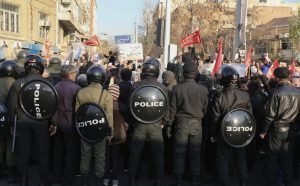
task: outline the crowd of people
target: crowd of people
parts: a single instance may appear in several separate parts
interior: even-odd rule
[[[248,186],[248,171],[251,171],[258,157],[263,156],[265,185],[271,186],[283,184],[287,186],[293,185],[294,179],[298,177],[299,153],[299,124],[300,95],[299,84],[292,82],[289,69],[285,67],[277,67],[271,80],[265,76],[271,66],[265,58],[261,59],[264,65],[251,64],[249,76],[241,78],[235,67],[226,66],[213,78],[209,72],[202,69],[200,74],[196,57],[191,53],[185,53],[177,58],[178,64],[169,64],[162,76],[162,81],[158,80],[161,70],[160,63],[157,59],[149,58],[139,65],[133,65],[133,61],[126,61],[121,57],[109,55],[108,60],[99,65],[85,55],[75,64],[63,65],[59,58],[52,58],[48,63],[39,55],[27,55],[21,65],[12,59],[0,63],[0,102],[7,110],[9,122],[1,129],[0,146],[1,176],[7,178],[8,183],[16,183],[22,186],[28,186],[28,172],[31,161],[37,162],[39,170],[39,185],[44,186],[54,184],[73,185],[75,174],[82,174],[82,186],[90,185],[90,174],[95,175],[97,185],[127,185],[134,186],[138,185],[142,155],[149,154],[149,164],[153,169],[155,186],[164,185],[164,174],[175,174],[174,185],[181,186],[188,180],[195,186],[199,186],[204,175],[214,174],[215,185],[230,186],[230,167],[236,163],[239,186]],[[26,114],[20,104],[19,95],[23,85],[33,80],[45,81],[53,85],[58,95],[58,109],[50,119],[36,120]],[[156,122],[146,124],[134,117],[130,109],[130,99],[132,92],[145,85],[155,86],[164,92],[167,98],[168,108],[163,118]],[[221,133],[222,118],[233,109],[243,109],[252,114],[256,122],[256,135],[246,147],[232,147],[224,139]],[[98,142],[90,143],[80,137],[75,124],[75,113],[83,104],[92,103],[98,105],[105,111],[108,122],[107,136]],[[128,174],[128,181],[124,183],[119,181],[120,169]],[[13,153],[11,146],[16,146]],[[5,177],[4,172],[9,172]]]

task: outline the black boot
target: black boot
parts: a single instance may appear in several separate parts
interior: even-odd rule
[[[26,173],[23,173],[21,176],[21,178],[19,186],[28,186],[28,178]]]
[[[160,179],[156,179],[153,185],[154,186],[161,186],[162,184]]]
[[[199,185],[199,180],[198,176],[192,176],[192,186],[199,186],[200,184]]]
[[[82,175],[82,186],[89,186],[88,179],[88,175]]]
[[[18,182],[17,181],[16,174],[16,167],[15,166],[12,166],[8,167],[8,182],[9,184],[14,183]]]
[[[173,185],[178,186],[183,186],[183,180],[182,179],[183,175],[176,175],[176,184]]]
[[[247,183],[244,181],[240,181],[239,186],[247,186]]]
[[[50,186],[50,182],[48,181],[47,176],[41,176],[39,183],[39,186]]]
[[[101,177],[96,177],[96,186],[103,186],[103,178]]]
[[[129,186],[137,186],[137,182],[134,178],[130,178],[129,182]]]

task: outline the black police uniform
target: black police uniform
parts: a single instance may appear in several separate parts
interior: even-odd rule
[[[48,173],[49,167],[48,163],[49,155],[49,143],[48,124],[48,120],[34,120],[28,117],[23,111],[18,103],[18,96],[23,85],[28,82],[32,80],[38,80],[47,81],[41,77],[44,69],[43,64],[43,60],[40,56],[30,55],[25,58],[25,62],[24,66],[27,73],[26,77],[16,80],[14,84],[13,84],[9,93],[8,101],[9,117],[11,121],[14,121],[15,114],[17,116],[16,141],[16,147],[17,171],[21,177],[21,185],[26,185],[27,179],[28,164],[30,157],[31,152],[35,152],[36,161],[38,162],[41,178],[40,183],[46,183],[46,177]],[[30,74],[30,68],[38,69],[41,74]],[[34,58],[35,62],[31,63],[29,61]],[[32,150],[34,144],[35,149]]]
[[[161,121],[155,123],[147,124],[142,123],[135,120],[134,125],[134,130],[131,138],[130,147],[130,162],[129,166],[130,180],[130,185],[135,185],[134,177],[136,174],[141,154],[146,140],[150,140],[149,141],[151,147],[156,169],[155,174],[156,172],[156,184],[159,185],[162,174],[163,176],[164,166],[164,147],[163,138],[162,134]],[[156,86],[160,88],[164,91],[167,96],[168,94],[166,87],[162,83],[157,82],[157,78],[159,74],[159,62],[154,59],[150,59],[144,63],[142,67],[142,80],[134,84],[134,89],[138,88],[145,85],[152,85]],[[147,72],[145,71],[150,70]]]
[[[193,180],[193,184],[197,184],[197,178],[200,174],[201,144],[202,146],[202,119],[206,113],[207,106],[208,102],[208,90],[203,86],[196,83],[194,79],[197,71],[197,67],[195,63],[190,62],[184,64],[183,69],[184,77],[185,77],[184,81],[175,86],[172,93],[170,107],[170,121],[175,120],[174,127],[174,172],[177,176],[179,182],[181,182],[180,178],[181,179],[184,173],[185,166],[186,154],[187,149],[188,149],[190,165],[190,170]],[[187,79],[186,73],[190,74],[192,76]]]
[[[220,125],[223,118],[227,113],[234,109],[240,108],[245,109],[252,113],[252,108],[249,96],[247,92],[242,90],[238,89],[237,84],[232,81],[238,81],[238,72],[231,67],[225,67],[220,74],[222,75],[221,84],[224,86],[222,92],[216,93],[214,98],[210,112],[210,116],[212,136],[216,138],[217,142],[217,164],[218,174],[220,185],[224,186],[229,184],[229,170],[230,154],[233,149],[234,160],[235,160],[237,164],[239,180],[240,180],[240,185],[245,185],[247,177],[247,169],[246,160],[245,147],[238,148],[234,148],[228,145],[224,140],[221,133],[221,129]]]
[[[286,186],[290,186],[293,185],[292,161],[293,155],[293,149],[295,137],[295,132],[293,124],[296,118],[299,113],[300,105],[300,92],[297,88],[290,86],[289,79],[289,70],[284,67],[280,67],[274,70],[274,75],[278,78],[285,78],[286,80],[279,83],[277,87],[273,89],[265,106],[266,110],[265,112],[266,114],[264,122],[263,129],[262,133],[266,133],[267,151],[267,156],[266,161],[265,168],[267,179],[267,185],[275,185],[279,184],[278,175],[279,166],[282,173],[282,180]]]
[[[0,175],[2,172],[2,168],[4,168],[6,164],[9,170],[10,182],[13,182],[13,176],[16,164],[15,155],[11,150],[12,144],[12,136],[11,136],[9,131],[9,127],[5,127],[1,127],[0,135],[0,165],[1,167],[0,172],[1,170]],[[7,105],[7,99],[9,91],[12,85],[15,81],[15,79],[18,67],[16,61],[12,61],[8,60],[1,63],[0,66],[0,102],[2,102],[6,107]]]

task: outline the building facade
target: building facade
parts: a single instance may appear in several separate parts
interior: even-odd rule
[[[4,49],[6,53],[6,58],[11,59],[15,58],[17,52],[20,48],[27,49],[42,50],[42,45],[46,40],[58,51],[67,51],[67,45],[76,42],[80,42],[90,37],[94,34],[95,26],[96,8],[97,10],[96,0],[0,0],[0,41],[4,41],[8,47]]]
[[[42,44],[46,39],[50,42],[55,42],[56,36],[56,0],[50,0],[46,1],[40,0],[10,0],[4,1],[0,0],[0,40],[5,41],[8,47],[6,49],[6,55],[8,58],[12,58],[16,56],[15,49],[16,48],[22,47],[22,42],[27,48],[27,43],[35,43]]]

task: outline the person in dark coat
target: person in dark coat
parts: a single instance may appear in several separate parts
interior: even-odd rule
[[[222,69],[221,76],[221,83],[223,86],[223,91],[219,92],[214,96],[210,110],[211,132],[211,141],[217,143],[217,159],[218,181],[220,185],[225,186],[229,186],[229,162],[231,157],[231,151],[233,151],[234,159],[237,165],[237,170],[239,178],[239,185],[243,186],[247,185],[247,175],[246,152],[245,147],[236,148],[228,145],[225,141],[220,131],[222,127],[220,122],[227,113],[235,109],[245,109],[252,114],[252,108],[249,95],[246,91],[241,90],[238,88],[239,76],[238,72],[231,66],[227,66]]]
[[[28,186],[28,180],[27,176],[29,164],[29,160],[32,152],[36,155],[39,167],[40,178],[39,185],[49,185],[49,181],[47,178],[49,170],[49,130],[50,134],[54,133],[56,129],[55,125],[48,126],[49,120],[35,120],[27,116],[21,107],[18,101],[18,97],[23,84],[33,80],[48,81],[40,76],[44,73],[44,59],[37,55],[28,55],[25,59],[24,67],[25,69],[26,77],[16,80],[12,86],[9,92],[8,101],[8,111],[10,121],[14,121],[15,117],[17,118],[16,123],[17,128],[16,129],[16,146],[17,172],[21,178],[21,186]],[[34,150],[32,149],[34,146]],[[47,83],[51,84],[50,82]]]
[[[289,78],[290,72],[288,68],[284,67],[279,67],[274,70],[275,79],[277,83],[277,87],[273,88],[269,96],[265,106],[265,114],[262,130],[260,134],[261,138],[266,140],[267,146],[267,155],[265,165],[265,170],[267,181],[266,185],[279,185],[281,180],[278,180],[278,170],[280,170],[283,183],[287,186],[293,186],[293,174],[292,167],[293,149],[295,137],[296,133],[294,123],[299,113],[300,107],[300,93],[299,89],[291,86]]]
[[[131,80],[132,75],[132,71],[128,68],[124,68],[120,73],[120,75],[122,80],[119,84],[120,96],[119,94],[118,100],[119,106],[119,110],[125,121],[128,125],[128,128],[126,132],[126,143],[122,145],[122,151],[124,156],[124,160],[123,167],[124,172],[128,172],[128,168],[129,156],[130,152],[129,151],[130,137],[132,133],[133,129],[133,122],[134,120],[132,115],[130,111],[129,100],[130,102],[130,96],[133,90],[133,86]]]
[[[71,184],[74,175],[75,175],[79,160],[79,148],[80,142],[79,137],[76,130],[74,120],[73,121],[74,113],[75,97],[77,92],[81,87],[74,82],[77,74],[75,67],[71,65],[65,65],[61,67],[61,73],[62,80],[55,85],[55,89],[57,90],[59,102],[57,114],[52,118],[52,123],[55,123],[57,127],[57,132],[53,136],[53,142],[52,146],[53,150],[53,169],[55,178],[54,182],[62,182],[62,184]]]
[[[151,147],[152,152],[155,165],[155,171],[156,175],[154,185],[157,186],[163,185],[161,181],[163,176],[164,168],[164,146],[161,126],[162,120],[155,122],[146,124],[136,120],[134,122],[134,128],[131,139],[130,144],[130,152],[129,177],[130,181],[129,186],[136,186],[137,184],[135,178],[137,171],[142,151],[144,147],[145,142],[148,141]],[[134,90],[142,86],[147,85],[156,86],[163,90],[167,97],[168,93],[166,87],[162,84],[157,81],[159,74],[159,68],[160,64],[158,60],[151,58],[144,63],[142,67],[142,75],[141,73],[142,81],[134,83]]]
[[[171,98],[170,109],[170,114],[168,124],[169,127],[172,127],[169,125],[174,125],[174,173],[176,176],[177,182],[177,186],[183,185],[182,179],[185,171],[185,163],[187,151],[189,155],[190,172],[192,177],[192,185],[195,186],[199,185],[199,180],[201,163],[200,162],[201,157],[202,133],[202,118],[205,116],[208,102],[208,90],[203,86],[196,83],[194,79],[197,73],[197,65],[193,62],[188,62],[183,65],[183,71],[184,81],[176,85],[173,89]]]
[[[16,181],[15,177],[16,161],[15,153],[11,151],[12,144],[13,140],[11,133],[10,135],[9,127],[6,128],[5,126],[1,125],[2,126],[0,140],[0,179],[4,176],[4,172],[6,165],[8,168],[8,183],[12,183]],[[9,92],[11,87],[15,81],[15,79],[17,75],[18,66],[16,61],[8,60],[7,60],[1,63],[0,64],[0,103],[2,103],[2,106],[7,107],[7,103],[8,95]],[[4,117],[1,117],[0,120],[3,121]],[[1,109],[1,115],[2,113],[3,109],[2,111]]]

